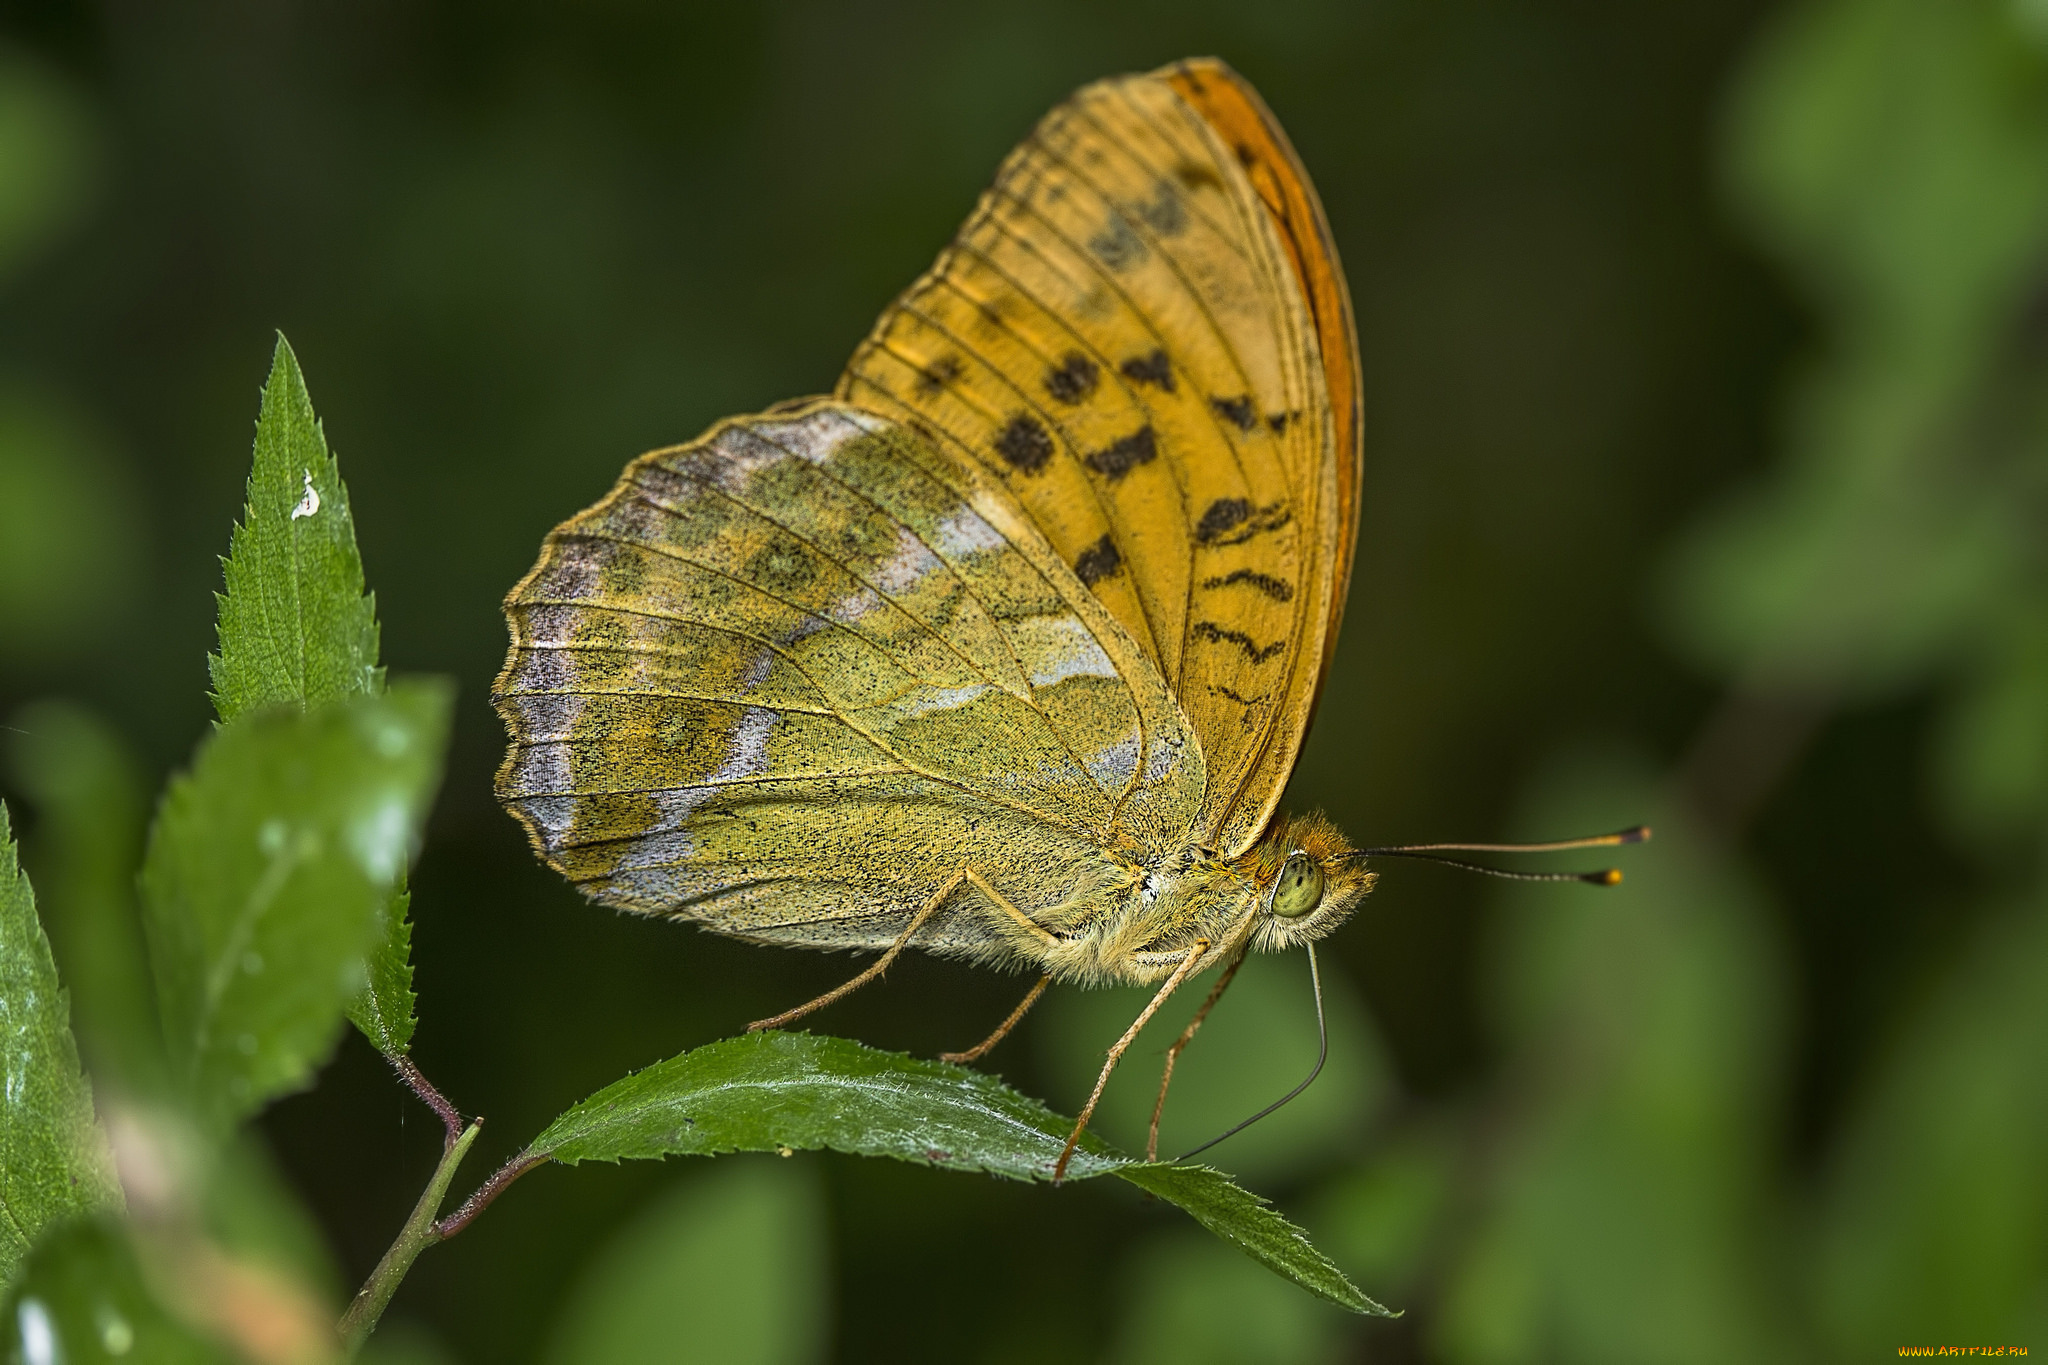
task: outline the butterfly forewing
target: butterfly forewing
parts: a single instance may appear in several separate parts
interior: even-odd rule
[[[1098,83],[1055,110],[1005,163],[993,187],[938,263],[885,314],[840,381],[842,396],[925,429],[948,455],[1000,477],[1061,558],[1119,622],[1176,694],[1207,759],[1200,836],[1235,852],[1259,834],[1291,771],[1334,629],[1332,577],[1353,509],[1336,464],[1357,458],[1336,439],[1318,328],[1296,248],[1248,173],[1284,174],[1294,163],[1227,139],[1172,82],[1174,72]],[[1175,70],[1238,84],[1219,64]]]
[[[495,698],[515,737],[499,787],[551,863],[600,901],[705,920],[728,934],[822,946],[885,947],[950,874],[971,866],[1028,913],[1051,913],[1121,875],[1109,852],[1118,823],[1158,835],[1193,821],[1202,788],[1200,758],[1163,683],[1002,490],[904,428],[828,401],[773,416],[731,420],[692,444],[641,458],[605,500],[556,530],[538,565],[508,601],[515,646]],[[1006,950],[979,919],[951,915],[919,940],[943,950],[1000,958]]]

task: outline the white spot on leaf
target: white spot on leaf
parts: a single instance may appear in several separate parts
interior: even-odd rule
[[[38,1298],[24,1298],[17,1308],[17,1319],[23,1360],[29,1365],[59,1365],[63,1358],[58,1343],[56,1330],[47,1309]]]
[[[392,798],[383,801],[354,821],[350,829],[350,841],[356,860],[370,879],[380,884],[393,881],[404,867],[409,855],[408,809],[402,801]]]
[[[313,484],[309,469],[304,474],[304,490],[301,498],[291,512],[288,519],[295,520],[312,517],[320,510],[321,499]]]

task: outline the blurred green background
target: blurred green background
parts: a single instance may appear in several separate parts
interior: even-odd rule
[[[1349,1320],[1125,1190],[1028,1188],[831,1155],[542,1171],[414,1269],[379,1340],[386,1361],[1708,1362],[1877,1359],[1907,1345],[2048,1345],[2048,3],[2036,0],[1670,0],[678,5],[629,0],[574,6],[272,1],[189,6],[11,1],[0,8],[0,709],[2,766],[91,1062],[95,1021],[134,1003],[97,996],[88,919],[119,899],[133,849],[80,810],[124,812],[127,829],[209,722],[204,655],[273,328],[292,337],[348,480],[391,668],[452,674],[463,688],[455,754],[414,890],[420,1065],[487,1128],[479,1147],[496,1162],[582,1094],[836,983],[844,960],[747,947],[590,908],[536,863],[489,795],[502,738],[485,698],[505,645],[497,604],[553,523],[602,494],[630,455],[787,396],[825,390],[877,311],[938,251],[1010,145],[1074,85],[1198,52],[1223,55],[1263,90],[1319,183],[1351,279],[1366,365],[1367,467],[1359,559],[1340,654],[1291,801],[1324,807],[1362,841],[1557,836],[1653,820],[1619,892],[1508,886],[1400,863],[1329,950],[1333,1068],[1307,1100],[1212,1154],[1293,1215],[1399,1322]],[[337,1291],[371,1267],[435,1163],[440,1129],[352,1034],[318,1087],[267,1117],[271,1150],[329,1240]],[[1271,1097],[1314,1055],[1303,963],[1260,961],[1189,1054],[1166,1143],[1195,1141]],[[919,960],[820,1019],[818,1027],[925,1054],[978,1039],[1022,984]],[[1071,1110],[1131,1002],[1066,992],[988,1061],[1023,1088]],[[1155,1026],[1109,1100],[1105,1129],[1135,1141],[1166,1032]]]

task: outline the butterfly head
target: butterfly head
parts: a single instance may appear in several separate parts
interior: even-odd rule
[[[1252,946],[1263,951],[1281,951],[1311,942],[1331,933],[1348,918],[1360,899],[1371,890],[1377,875],[1366,870],[1343,835],[1321,814],[1311,814],[1279,820],[1265,838],[1247,856],[1260,896]]]

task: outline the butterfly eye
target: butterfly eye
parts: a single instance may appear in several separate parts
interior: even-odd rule
[[[1280,873],[1270,903],[1271,912],[1284,918],[1297,918],[1315,909],[1321,900],[1324,887],[1324,875],[1318,863],[1306,853],[1297,851],[1289,856]]]

